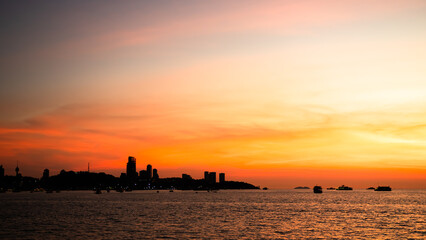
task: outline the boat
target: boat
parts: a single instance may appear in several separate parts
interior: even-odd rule
[[[354,190],[352,189],[354,188],[350,187],[344,185],[339,186],[336,190]]]
[[[367,190],[375,190],[375,188],[374,187],[371,187],[367,188]]]
[[[264,187],[263,190],[268,190],[268,188],[266,187]]]
[[[373,190],[375,191],[392,191],[391,187],[389,186],[379,186],[375,189]]]
[[[322,193],[322,187],[320,186],[314,186],[313,191],[315,193]]]
[[[327,190],[336,190],[336,188],[332,187],[328,187]]]

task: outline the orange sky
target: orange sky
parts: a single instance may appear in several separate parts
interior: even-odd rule
[[[117,175],[124,170],[128,155],[136,156],[138,171],[149,163],[159,170],[160,177],[173,177],[185,172],[199,179],[205,170],[227,173],[228,180],[239,180],[273,188],[291,188],[295,186],[320,184],[324,186],[350,185],[359,188],[379,185],[390,185],[396,188],[426,188],[426,25],[426,1],[319,1],[303,0],[299,1],[234,1],[165,3],[131,2],[126,4],[77,1],[71,3],[59,2],[51,5],[2,3],[0,35],[1,39],[0,84],[0,162],[11,175],[18,160],[23,175],[40,177],[43,169],[48,167],[54,175],[62,169],[79,171],[86,169],[89,161],[93,171],[103,171]]]

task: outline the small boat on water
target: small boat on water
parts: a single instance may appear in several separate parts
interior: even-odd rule
[[[268,188],[266,187],[264,187],[263,190],[268,190]]]
[[[336,188],[332,187],[328,187],[327,190],[336,190]]]
[[[374,187],[371,187],[367,188],[367,190],[375,190],[375,188]]]
[[[322,193],[322,187],[320,186],[314,186],[313,191],[315,193]]]
[[[392,191],[391,187],[389,186],[379,186],[375,189],[373,190],[375,191]]]
[[[344,185],[339,186],[336,190],[354,190],[352,189],[354,188],[350,187]]]

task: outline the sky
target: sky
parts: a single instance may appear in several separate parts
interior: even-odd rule
[[[365,0],[199,1],[160,1],[1,1],[0,9],[0,161],[8,175],[12,175],[18,161],[23,176],[41,177],[43,169],[47,168],[55,175],[61,170],[85,171],[90,161],[91,171],[110,173],[117,176],[125,170],[128,155],[136,157],[138,170],[144,169],[148,163],[158,169],[160,177],[178,177],[184,172],[195,178],[202,178],[204,171],[225,172],[227,180],[246,181],[258,186],[273,188],[291,188],[301,185],[338,186],[344,184],[359,188],[381,185],[390,185],[395,188],[426,189],[426,1],[404,0]]]

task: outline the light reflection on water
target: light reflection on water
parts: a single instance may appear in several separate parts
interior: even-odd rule
[[[97,195],[90,191],[51,193],[10,193],[0,194],[0,239],[24,238],[29,239],[51,238],[80,239],[85,238],[104,239],[183,238],[225,238],[229,239],[290,238],[387,238],[391,239],[410,238],[424,239],[426,235],[425,212],[426,190],[397,190],[390,192],[377,192],[364,190],[346,191],[326,191],[322,194],[315,194],[308,190],[289,190],[273,191],[250,190],[252,191],[220,191],[216,193],[187,191],[176,191],[172,193],[165,191],[136,191],[129,193],[118,193],[114,192]]]

